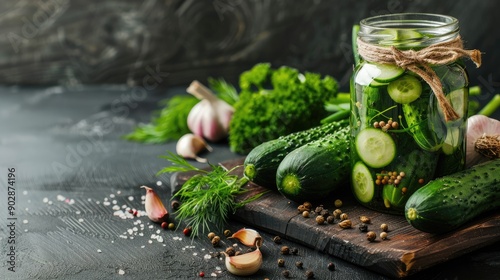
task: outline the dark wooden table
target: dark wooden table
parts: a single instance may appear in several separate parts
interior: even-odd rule
[[[0,279],[194,279],[203,271],[206,278],[236,278],[226,271],[223,259],[211,257],[212,253],[219,251],[235,243],[224,238],[221,248],[214,248],[205,237],[190,239],[185,237],[180,230],[170,231],[150,222],[146,216],[134,217],[126,212],[128,208],[143,210],[141,185],[155,186],[166,205],[170,198],[169,177],[154,174],[168,163],[157,156],[174,150],[175,143],[160,145],[146,145],[128,142],[120,138],[137,124],[149,120],[151,111],[158,108],[158,101],[184,92],[184,88],[150,91],[119,86],[87,86],[71,88],[53,87],[39,88],[0,87],[0,188],[2,200],[0,204]],[[312,269],[316,279],[386,279],[386,277],[304,246],[285,240],[282,245],[298,248],[298,256],[287,256],[285,269],[277,266],[280,246],[272,242],[273,235],[262,231],[264,262],[262,269],[249,279],[283,279],[281,272],[287,268],[294,279],[305,279],[305,270]],[[409,277],[409,279],[498,279],[500,272],[500,242],[457,258],[451,259]],[[241,156],[230,152],[225,143],[213,144],[214,152],[206,155],[211,162],[219,162]],[[8,173],[13,167],[15,176],[15,192],[8,193]],[[234,232],[246,225],[233,220],[226,227]],[[6,197],[15,197],[15,208],[10,214]],[[304,262],[304,270],[299,270],[293,265],[297,261]],[[326,267],[329,262],[335,263],[336,271],[329,271]]]

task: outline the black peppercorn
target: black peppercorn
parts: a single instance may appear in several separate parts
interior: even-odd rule
[[[334,216],[328,216],[326,220],[328,222],[326,223],[333,224],[334,222]]]
[[[282,246],[281,251],[280,249],[281,254],[285,255],[289,255],[290,251],[289,247],[287,246]]]
[[[282,273],[282,275],[286,278],[290,277],[290,271],[288,270],[283,270]]]
[[[296,267],[300,269],[304,268],[303,267],[303,262],[299,261],[298,260],[295,264]]]
[[[362,232],[367,232],[368,230],[368,225],[364,223],[361,223],[358,228],[360,228],[358,229]]]
[[[234,248],[232,247],[228,247],[227,249],[226,247],[225,253],[230,256],[234,256],[236,252]]]
[[[180,205],[179,201],[175,200],[174,200],[172,201],[171,202],[171,207],[173,210],[177,210],[178,209]]]
[[[314,278],[314,272],[311,270],[307,270],[305,274],[307,279],[311,279]]]
[[[328,268],[328,269],[332,271],[335,270],[335,264],[331,262],[330,263],[329,262],[327,266]]]
[[[273,242],[277,244],[281,244],[281,237],[280,236],[276,236],[273,238]]]
[[[293,248],[292,247],[291,252],[293,255],[297,255],[298,253],[298,249],[297,248]]]
[[[278,265],[279,267],[283,267],[285,264],[285,260],[283,259],[278,259]]]

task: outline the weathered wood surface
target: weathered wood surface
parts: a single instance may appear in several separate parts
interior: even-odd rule
[[[460,19],[461,32],[468,48],[480,48],[484,53],[483,67],[477,69],[469,68],[472,83],[484,85],[487,90],[498,86],[500,71],[498,67],[500,33],[496,31],[497,21],[494,11],[498,10],[500,3],[494,0],[473,1],[465,0],[445,0],[437,2],[428,0],[412,1],[395,0],[385,1],[317,0],[313,1],[293,0],[208,0],[204,1],[160,0],[136,1],[132,0],[84,1],[54,0],[5,0],[0,2],[0,84],[65,85],[115,83],[147,86],[157,84],[162,86],[186,84],[193,79],[204,80],[207,76],[223,77],[231,81],[237,81],[237,75],[257,62],[268,61],[276,65],[290,65],[300,69],[330,74],[339,79],[344,87],[348,89],[348,79],[352,70],[351,26],[363,18],[381,14],[407,12],[426,12],[448,14]]]
[[[338,225],[338,220],[333,224],[317,225],[313,215],[309,218],[304,218],[296,212],[298,204],[290,201],[275,191],[267,193],[259,199],[246,205],[234,215],[235,219],[302,244],[377,272],[393,277],[404,277],[446,261],[494,243],[500,241],[500,211],[491,213],[448,234],[436,235],[420,232],[409,225],[403,216],[385,214],[368,209],[359,205],[348,190],[327,198],[321,203],[331,211],[335,209],[333,205],[334,199],[339,198],[343,201],[342,211],[348,214],[353,224],[353,229],[341,229]],[[377,242],[367,242],[365,233],[358,231],[359,217],[363,215],[370,217],[372,221],[368,229],[375,231],[379,236],[381,223],[389,224],[388,240],[382,240],[377,236]],[[171,186],[174,193],[193,173],[179,173],[171,178]],[[263,192],[269,189],[250,183],[246,187],[251,191],[241,199],[253,194]],[[243,164],[244,158],[240,158],[221,163],[228,168]],[[239,167],[239,174],[242,174]]]

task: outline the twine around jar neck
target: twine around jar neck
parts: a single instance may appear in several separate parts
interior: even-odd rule
[[[406,70],[412,71],[423,79],[430,87],[434,93],[442,110],[446,122],[456,120],[460,117],[454,110],[449,101],[444,94],[441,81],[435,72],[429,65],[443,65],[451,63],[462,57],[468,57],[475,63],[476,67],[480,67],[481,63],[481,52],[478,50],[465,50],[460,35],[455,39],[445,42],[434,44],[417,51],[413,50],[400,50],[393,46],[385,47],[367,43],[359,38],[357,40],[359,55],[366,61],[384,64],[394,64]]]

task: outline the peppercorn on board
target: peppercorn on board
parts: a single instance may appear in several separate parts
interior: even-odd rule
[[[340,219],[335,219],[334,224],[325,223],[320,225],[315,221],[316,214],[311,213],[310,217],[304,218],[297,210],[298,204],[287,199],[276,191],[267,192],[259,199],[246,205],[237,211],[232,218],[261,229],[353,263],[363,267],[391,277],[404,277],[494,243],[500,241],[500,211],[493,212],[461,227],[457,230],[446,234],[436,235],[422,232],[410,226],[403,216],[392,215],[379,212],[358,205],[347,186],[343,191],[317,202],[313,202],[313,213],[315,207],[321,204],[330,211],[335,210],[334,199],[341,199],[343,203],[340,209],[349,216],[352,223],[352,228],[344,229],[339,226]],[[375,241],[371,242],[367,240],[366,233],[359,230],[360,216],[368,216],[372,222],[368,225],[368,231],[374,231],[377,235]],[[191,172],[174,174],[171,178],[171,187],[173,193],[188,179],[195,174]],[[242,200],[254,194],[267,191],[268,189],[248,182],[247,187],[250,191],[241,198]],[[240,158],[220,163],[228,169],[243,164],[244,158]],[[382,231],[379,226],[384,223],[388,225],[387,239],[383,240],[379,237]],[[242,175],[242,167],[235,170],[238,175]]]

